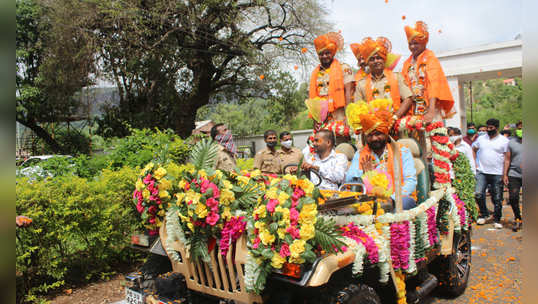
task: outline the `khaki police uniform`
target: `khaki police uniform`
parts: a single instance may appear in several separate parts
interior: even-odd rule
[[[287,172],[284,172],[284,167],[289,164],[299,164],[300,161],[303,156],[302,152],[297,148],[295,147],[291,147],[287,152],[283,149],[281,149],[277,150],[277,155],[278,155],[280,159],[281,167],[280,172],[283,174]]]
[[[236,161],[234,155],[229,151],[225,149],[222,145],[218,145],[219,149],[218,150],[217,156],[216,169],[218,169],[224,171],[231,171],[236,168]]]
[[[259,169],[262,173],[266,173],[279,174],[281,171],[280,159],[276,151],[272,151],[267,147],[260,151],[255,155],[254,164],[254,169]]]

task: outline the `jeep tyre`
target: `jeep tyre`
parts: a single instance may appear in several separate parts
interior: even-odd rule
[[[456,297],[463,294],[467,286],[469,278],[471,265],[471,234],[470,230],[456,235],[453,244],[453,254],[446,257],[439,257],[436,265],[438,268],[439,290],[448,297]]]
[[[337,304],[335,303],[344,304],[381,304],[381,301],[375,290],[371,287],[367,285],[362,284],[358,285],[354,284],[351,284],[346,287],[336,292],[333,296],[330,302],[332,304]]]

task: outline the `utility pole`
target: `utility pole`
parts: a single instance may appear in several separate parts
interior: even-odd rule
[[[473,103],[472,86],[472,81],[469,81],[469,85],[470,99],[471,115],[471,122],[473,122],[474,124],[473,113]]]

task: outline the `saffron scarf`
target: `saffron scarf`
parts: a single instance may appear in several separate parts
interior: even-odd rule
[[[432,51],[426,48],[416,59],[416,64],[417,68],[415,73],[417,73],[416,78],[418,79],[419,68],[423,65],[425,66],[424,97],[427,107],[429,104],[429,99],[436,98],[443,112],[443,118],[451,117],[454,113],[453,110],[454,100],[449,87],[447,79],[438,60]],[[411,81],[408,76],[409,70],[412,64],[412,55],[403,63],[402,73],[406,83],[411,89]]]
[[[329,98],[333,100],[333,103],[329,102],[328,109],[331,113],[338,108],[345,107],[346,104],[344,90],[344,81],[343,70],[341,65],[337,59],[333,59],[333,61],[330,66],[329,75],[330,80],[329,83],[329,91],[328,89]],[[322,97],[319,94],[317,83],[318,74],[320,70],[320,65],[318,65],[312,73],[310,81],[309,92],[309,98]]]
[[[387,80],[388,84],[390,88],[390,92],[391,98],[393,102],[393,108],[396,112],[399,108],[400,104],[400,98],[398,82],[393,72],[386,68],[383,72]],[[365,86],[366,96],[368,102],[373,100],[372,75],[371,73],[366,76],[366,82]]]

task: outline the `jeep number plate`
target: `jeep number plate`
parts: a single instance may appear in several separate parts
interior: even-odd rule
[[[144,304],[144,296],[143,294],[133,290],[129,288],[126,288],[126,303],[131,304]]]

